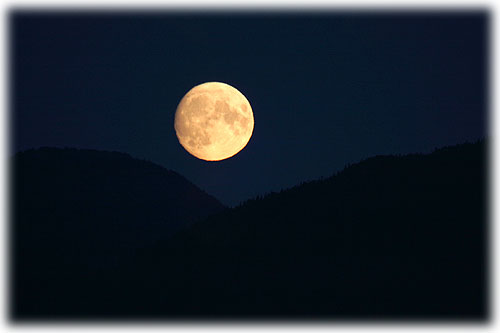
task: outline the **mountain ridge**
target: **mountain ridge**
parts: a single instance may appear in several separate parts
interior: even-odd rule
[[[350,162],[345,164],[344,167],[334,172],[328,176],[324,176],[314,179],[304,181],[292,186],[283,188],[278,191],[270,191],[244,200],[232,208],[237,208],[249,202],[263,199],[269,196],[273,196],[290,190],[294,190],[302,186],[306,186],[310,184],[326,181],[334,177],[350,168],[357,165],[375,160],[384,159],[415,158],[424,157],[433,154],[440,154],[448,151],[452,151],[464,147],[470,147],[476,145],[486,145],[487,139],[485,138],[469,142],[469,141],[453,145],[448,145],[436,148],[429,152],[425,153],[416,152],[412,153],[392,154],[379,154],[364,158],[356,162]]]
[[[403,156],[377,156],[347,167],[328,179],[315,181],[249,201],[233,210],[225,210],[178,233],[166,247],[156,251],[167,257],[183,270],[196,272],[172,281],[180,290],[171,290],[172,294],[194,293],[198,306],[203,309],[196,312],[187,305],[180,313],[194,316],[198,313],[209,313],[215,317],[262,318],[313,318],[395,318],[414,319],[447,318],[483,318],[486,314],[487,301],[486,170],[486,142],[480,142],[441,148],[430,154],[411,154]],[[195,276],[204,276],[206,281],[200,282]],[[238,281],[228,280],[227,276],[236,276]],[[254,299],[250,305],[242,300]],[[183,305],[181,296],[175,300]]]
[[[198,220],[225,208],[218,200],[198,188],[181,175],[148,161],[136,159],[124,153],[68,148],[49,148],[45,147],[17,153],[12,159],[13,178],[10,185],[13,190],[12,211],[13,224],[12,237],[17,252],[28,253],[33,258],[37,257],[36,249],[46,250],[45,256],[52,255],[61,258],[71,266],[68,254],[57,252],[57,247],[63,248],[77,258],[74,265],[80,264],[102,270],[108,270],[117,265],[130,253],[151,243],[165,241],[177,231]],[[44,245],[45,240],[53,240],[57,246]],[[191,209],[194,204],[198,209]]]
[[[68,244],[55,241],[41,246],[47,253],[30,257],[17,247],[14,265],[21,279],[16,279],[14,318],[185,319],[221,318],[240,319],[375,319],[483,319],[487,317],[486,141],[441,149],[429,154],[412,154],[404,156],[376,156],[346,167],[329,178],[309,182],[284,191],[249,200],[235,208],[220,209],[176,231],[168,241],[146,242],[131,254],[117,250],[116,256],[127,258],[126,262],[95,271],[82,264],[85,260],[72,264],[65,262],[80,257],[93,258],[101,252],[71,253],[67,256],[54,255]],[[30,228],[14,235],[29,245]],[[69,230],[58,229],[58,235],[69,235]]]

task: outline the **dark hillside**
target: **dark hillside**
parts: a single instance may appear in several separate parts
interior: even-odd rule
[[[42,148],[16,154],[12,161],[13,216],[14,292],[14,299],[21,312],[48,306],[47,302],[57,303],[57,294],[95,293],[93,282],[108,274],[115,274],[129,262],[136,252],[157,242],[164,242],[177,230],[224,208],[217,200],[202,191],[180,175],[149,162],[135,159],[121,153],[71,149]]]
[[[174,271],[182,271],[178,281],[167,283],[177,287],[168,294],[177,296],[170,311],[184,315],[202,314],[214,316],[308,318],[446,318],[477,319],[486,317],[486,218],[486,145],[482,142],[440,149],[429,155],[378,156],[348,167],[331,178],[306,184],[256,200],[251,200],[239,207],[211,217],[178,235],[169,249],[155,250],[160,257],[150,266],[161,272],[161,262],[176,263]],[[165,281],[164,275],[158,274],[158,279]]]
[[[487,163],[485,142],[440,149],[429,155],[377,156],[350,166],[330,178],[303,184],[291,189],[246,202],[237,208],[223,210],[176,233],[170,241],[144,243],[123,266],[100,273],[79,267],[83,260],[72,266],[62,260],[78,257],[78,252],[59,257],[58,252],[74,249],[68,240],[78,239],[68,220],[58,219],[57,241],[40,247],[49,253],[36,267],[25,268],[27,273],[46,274],[57,281],[43,281],[30,275],[21,280],[19,306],[14,314],[16,318],[45,318],[157,319],[180,318],[213,319],[221,318],[240,319],[442,319],[479,320],[487,318],[487,186]],[[41,220],[40,216],[58,216],[63,212],[74,214],[73,221],[79,221],[95,207],[95,214],[112,214],[103,205],[105,197],[129,193],[131,186],[127,183],[89,189],[90,193],[100,192],[101,197],[88,202],[83,211],[76,206],[64,211],[58,203],[68,201],[42,201],[51,209],[23,210],[32,219],[16,219],[15,224]],[[182,199],[174,205],[171,192],[159,196],[156,186],[141,187],[155,194],[140,193],[151,200],[140,201],[137,195],[131,195],[125,209],[139,202],[155,204],[154,198],[168,197],[171,204],[162,211],[166,218],[186,202]],[[16,236],[32,248],[27,238],[45,235],[40,225],[36,234],[20,228]],[[38,174],[33,178],[17,179],[27,190],[29,184],[46,181]],[[128,213],[130,225],[143,226],[144,216]],[[23,247],[16,249],[17,263],[27,263]],[[137,232],[137,240],[156,237],[149,230]],[[117,235],[122,228],[94,223],[93,228],[111,228]],[[104,177],[100,182],[80,181],[81,189],[105,182]],[[67,169],[73,171],[86,162],[80,161]],[[34,186],[31,191],[38,191],[51,183]],[[94,172],[109,174],[96,164]],[[82,177],[72,177],[63,183],[76,182]],[[86,225],[77,231],[89,236]],[[220,206],[216,204],[206,211],[215,212]],[[154,169],[146,169],[139,174],[145,176]],[[100,257],[97,251],[91,257]]]

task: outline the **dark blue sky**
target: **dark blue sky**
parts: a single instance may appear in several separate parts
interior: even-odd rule
[[[254,196],[332,174],[346,165],[377,154],[428,152],[437,147],[476,140],[486,136],[488,75],[488,11],[463,12],[349,13],[345,12],[271,13],[230,12],[203,14],[195,12],[63,13],[41,13],[16,11],[11,13],[12,144],[14,152],[40,146],[72,147],[119,151],[152,161],[178,172],[226,204],[234,204]],[[174,113],[181,98],[193,86],[208,81],[221,81],[236,87],[248,98],[254,111],[255,129],[248,146],[233,158],[219,162],[206,162],[189,155],[178,142],[173,127]]]

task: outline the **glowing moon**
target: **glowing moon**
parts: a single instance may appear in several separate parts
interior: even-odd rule
[[[191,154],[200,159],[208,161],[218,161],[234,156],[246,146],[252,135],[254,124],[253,113],[249,102],[242,93],[228,84],[217,82],[208,82],[196,86],[186,93],[178,105],[175,115],[174,127],[180,144]]]

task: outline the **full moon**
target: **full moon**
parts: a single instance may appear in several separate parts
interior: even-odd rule
[[[200,159],[208,161],[220,161],[234,156],[244,148],[251,138],[254,126],[253,113],[249,102],[244,95],[235,88],[227,84],[218,82],[208,82],[196,86],[189,90],[179,103],[175,115],[174,125],[177,137],[181,145],[191,154]]]

